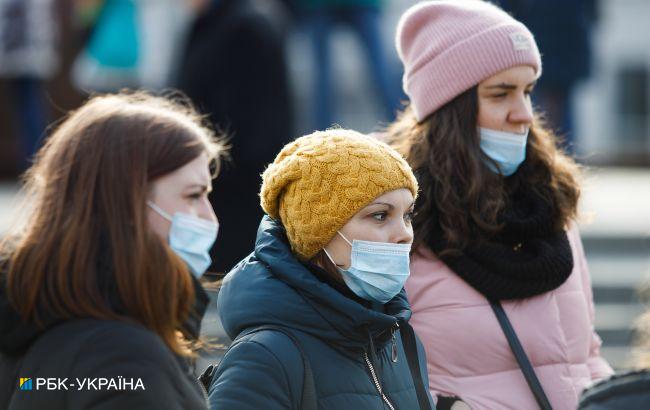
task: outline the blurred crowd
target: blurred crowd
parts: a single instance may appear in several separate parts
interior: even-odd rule
[[[646,344],[639,345],[639,371],[617,375],[601,352],[602,340],[596,331],[594,295],[578,222],[582,170],[574,154],[572,92],[591,72],[591,30],[598,16],[595,0],[423,1],[413,5],[401,16],[393,37],[403,72],[398,72],[382,22],[390,2],[377,0],[0,0],[1,172],[12,178],[23,173],[24,217],[0,241],[0,374],[5,382],[0,385],[0,401],[11,409],[52,408],[183,408],[492,409],[497,408],[614,409],[647,407],[650,377]],[[340,127],[343,110],[339,65],[352,56],[333,52],[338,30],[346,30],[360,47],[357,78],[368,82],[366,98],[375,101],[378,129],[371,135]],[[227,351],[196,380],[198,352],[213,345],[200,334],[211,299],[203,287],[214,289],[220,324],[231,343]],[[49,396],[23,393],[53,375],[130,381],[130,393],[89,389],[69,397],[65,387]],[[311,60],[309,103],[297,99],[290,56]],[[292,36],[301,36],[310,53],[289,54]],[[299,122],[314,131],[297,138]]]
[[[375,93],[366,97],[377,101],[377,120],[392,121],[404,98],[395,56],[387,54],[389,39],[382,35],[381,24],[389,1],[371,0],[0,0],[0,178],[13,178],[28,167],[32,157],[47,135],[47,125],[60,118],[65,112],[78,106],[88,94],[137,88],[157,92],[180,89],[209,119],[215,128],[228,134],[232,157],[224,166],[212,197],[228,196],[232,201],[214,202],[230,242],[217,244],[213,253],[221,255],[212,270],[224,272],[245,255],[263,212],[256,206],[260,174],[281,146],[295,137],[297,118],[287,50],[289,37],[295,33],[309,40],[313,70],[309,109],[300,111],[310,117],[299,121],[312,129],[323,129],[341,122],[336,65],[348,57],[364,59],[360,67]],[[596,0],[559,1],[501,0],[500,5],[531,28],[545,57],[544,72],[533,99],[547,114],[547,121],[564,140],[564,147],[573,150],[571,95],[573,87],[590,73],[590,29],[596,18]],[[336,30],[348,30],[359,43],[360,56],[335,55],[332,44]],[[237,228],[228,225],[240,215],[252,216],[239,219]],[[556,15],[555,10],[561,6],[568,12]]]

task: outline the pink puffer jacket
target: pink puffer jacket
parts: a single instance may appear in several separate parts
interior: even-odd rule
[[[538,408],[490,306],[485,298],[456,275],[427,248],[421,248],[412,256],[411,275],[406,285],[413,312],[411,323],[424,344],[427,356],[430,389],[432,396],[459,396],[475,410],[513,409],[522,410]],[[567,233],[573,252],[574,270],[565,283],[553,291],[527,299],[502,303],[517,334],[554,409],[575,409],[582,390],[596,380],[610,375],[613,371],[599,353],[601,342],[593,327],[594,312],[590,279],[578,228],[573,228]]]

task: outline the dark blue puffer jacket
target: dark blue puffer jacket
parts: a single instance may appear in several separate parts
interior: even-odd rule
[[[355,410],[384,409],[416,410],[420,408],[397,325],[409,320],[411,313],[404,290],[384,306],[367,307],[320,280],[292,255],[282,225],[265,215],[259,228],[254,252],[227,275],[218,298],[218,309],[226,332],[232,338],[249,329],[268,324],[285,327],[296,336],[311,365],[319,409]],[[243,337],[222,360],[209,388],[209,401],[212,409],[300,409],[304,375],[302,359],[298,349],[285,334],[274,331],[261,331]],[[418,340],[419,367],[422,379],[428,389],[425,354]],[[386,397],[382,399],[372,375],[373,371]],[[391,351],[397,348],[397,362],[391,359]]]

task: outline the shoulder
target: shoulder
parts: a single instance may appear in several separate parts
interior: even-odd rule
[[[241,409],[266,408],[272,409],[281,408],[294,408],[294,404],[299,402],[301,396],[303,379],[303,367],[299,350],[289,337],[280,332],[262,330],[242,337],[233,344],[221,361],[211,382],[208,393],[211,406],[217,408],[235,404]]]
[[[439,257],[425,245],[421,245],[411,254],[411,273],[414,275],[437,273],[453,273]]]
[[[249,333],[237,340],[230,350],[232,351],[231,355],[238,357],[265,363],[270,368],[274,368],[279,370],[285,374],[289,380],[294,379],[296,375],[302,375],[302,357],[300,349],[292,339],[284,333],[280,331],[266,329]]]
[[[584,393],[580,402],[580,409],[639,408],[647,408],[650,404],[650,371],[646,370],[636,371],[614,376],[598,383]]]
[[[54,348],[58,353],[59,357],[65,356],[74,372],[93,372],[102,367],[106,366],[117,373],[127,367],[134,367],[136,362],[144,366],[148,364],[159,370],[165,368],[176,370],[178,366],[178,360],[161,339],[158,335],[140,325],[117,321],[90,319],[83,319],[69,321],[54,327],[38,339],[30,354],[40,357],[44,354],[50,356]]]
[[[573,249],[577,248],[582,250],[582,243],[580,231],[578,224],[573,220],[566,228],[566,234],[570,244]]]
[[[76,325],[80,327],[87,344],[86,348],[93,353],[104,353],[107,351],[126,356],[135,356],[149,358],[156,360],[171,356],[171,351],[168,349],[159,336],[150,330],[138,324],[118,321],[98,320],[84,320]]]
[[[429,305],[434,300],[438,300],[443,304],[442,299],[449,300],[462,300],[473,305],[478,301],[484,300],[477,292],[455,273],[427,247],[421,246],[413,254],[411,258],[410,271],[411,273],[405,286],[412,306],[414,311],[419,309],[419,304],[422,303]]]
[[[190,373],[189,364],[182,358],[175,355],[156,334],[140,325],[116,321],[89,319],[69,320],[50,329],[37,340],[25,358],[26,369],[32,369],[32,373],[45,375],[56,374],[77,382],[74,405],[70,408],[93,408],[103,406],[107,408],[144,408],[156,404],[156,408],[201,408],[202,401],[200,387]]]

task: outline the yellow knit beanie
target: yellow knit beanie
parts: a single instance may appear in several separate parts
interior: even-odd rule
[[[416,197],[418,188],[416,180],[408,164],[397,152],[382,142],[354,131],[342,129],[328,129],[299,138],[285,146],[273,162],[264,172],[261,193],[261,206],[270,217],[280,219],[286,230],[293,252],[302,260],[311,259],[329,242],[339,229],[361,209],[383,194],[399,188],[407,188]]]

